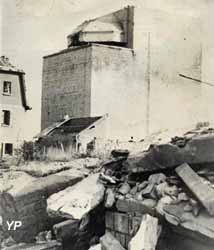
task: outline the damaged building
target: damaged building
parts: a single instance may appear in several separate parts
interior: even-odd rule
[[[0,77],[1,91],[0,98],[1,116],[0,139],[0,159],[6,155],[13,155],[15,149],[23,140],[21,133],[24,119],[26,114],[26,110],[30,110],[26,97],[25,80],[25,75],[24,71],[18,69],[10,63],[9,59],[4,56],[0,56]]]
[[[53,124],[45,129],[35,137],[37,141],[38,145],[42,145],[47,148],[52,147],[59,148],[64,151],[65,150],[73,149],[75,151],[81,153],[91,152],[98,148],[102,147],[102,142],[100,142],[99,138],[106,134],[106,121],[109,115],[103,115],[105,116],[91,117],[73,118],[65,117],[62,122],[57,122]]]
[[[201,63],[202,51],[199,20],[190,13],[171,14],[166,11],[152,8],[148,9],[139,4],[136,8],[129,6],[118,11],[81,23],[67,38],[68,48],[44,57],[43,68],[42,113],[42,130],[36,139],[48,147],[55,145],[63,150],[71,145],[78,151],[87,152],[109,141],[129,141],[133,145],[136,139],[142,139],[136,150],[117,148],[101,151],[107,155],[96,154],[92,156],[77,154],[69,158],[48,158],[38,161],[29,161],[18,166],[9,166],[1,172],[0,193],[0,249],[5,250],[164,250],[212,250],[214,243],[214,173],[213,169],[214,159],[214,130],[207,121],[199,123],[194,129],[177,131],[172,135],[170,130],[146,136],[156,130],[188,126],[200,119],[201,91]],[[10,84],[6,84],[4,92],[11,92]],[[52,151],[58,156],[58,151]]]
[[[201,61],[202,51],[200,31],[200,21],[196,17],[185,14],[174,14],[161,10],[144,8],[140,4],[134,8],[130,6],[115,12],[84,22],[67,36],[68,48],[44,57],[43,64],[42,111],[41,127],[43,129],[60,120],[66,115],[75,118],[84,117],[109,115],[105,138],[116,140],[142,139],[147,134],[161,129],[183,127],[193,124],[200,119],[201,99]]]

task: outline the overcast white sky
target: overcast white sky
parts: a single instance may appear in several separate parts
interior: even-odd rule
[[[213,21],[214,5],[212,0],[119,0],[30,0],[0,0],[0,4],[2,4],[2,23],[0,41],[2,48],[0,47],[1,54],[8,56],[12,63],[23,69],[26,73],[26,82],[29,102],[33,109],[29,114],[26,122],[29,131],[28,135],[33,135],[39,131],[40,127],[41,92],[42,72],[42,57],[53,52],[66,48],[66,37],[72,30],[76,26],[85,20],[114,11],[129,4],[130,5],[144,4],[148,8],[154,8],[163,9],[172,13],[176,11],[201,16],[205,25],[205,46],[207,51],[214,56],[213,33],[214,22]],[[205,58],[206,61],[207,73],[205,73],[205,80],[214,81],[213,71],[214,61],[212,58]]]

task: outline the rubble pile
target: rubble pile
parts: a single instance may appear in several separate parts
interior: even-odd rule
[[[87,250],[91,244],[97,243],[100,236],[104,234],[104,207],[102,204],[105,189],[103,185],[97,181],[100,174],[93,174],[83,180],[78,176],[52,175],[34,180],[27,186],[23,189],[19,190],[12,189],[2,192],[0,197],[1,211],[3,221],[2,226],[4,237],[1,243],[2,249],[19,249],[23,246],[27,249],[43,250],[47,249],[60,250],[58,249],[70,250],[72,245],[73,250],[83,249]],[[7,226],[7,222],[16,221],[22,221],[22,226],[17,230],[8,230]]]
[[[127,150],[113,150],[110,159],[101,164],[96,160],[77,160],[68,163],[58,164],[52,169],[50,164],[42,170],[32,165],[23,167],[23,172],[29,181],[21,188],[16,188],[16,184],[0,192],[0,204],[2,219],[0,231],[1,248],[5,250],[26,249],[45,250],[49,249],[56,250],[113,250],[117,249],[142,250],[179,250],[183,249],[194,250],[213,250],[214,239],[214,129],[197,129],[187,133],[183,136],[174,137],[168,142],[151,144],[149,148],[133,155]],[[18,230],[8,231],[6,221],[18,220],[22,221],[22,227]],[[13,169],[19,177],[18,169]]]
[[[182,137],[174,137],[169,143],[152,145],[148,150],[134,156],[126,157],[120,152],[104,165],[100,177],[100,181],[106,186],[105,202],[105,206],[107,210],[106,223],[106,229],[120,241],[123,248],[136,250],[140,249],[167,249],[161,242],[164,237],[165,244],[171,241],[171,245],[169,249],[179,249],[184,248],[188,245],[189,249],[212,249],[214,242],[214,165],[214,138],[213,129],[191,131]],[[131,247],[131,239],[136,235],[139,230],[143,215],[148,214],[159,220],[159,224],[168,225],[163,227],[163,231],[159,238],[156,248],[154,246],[144,247],[145,243],[141,236],[141,248]],[[174,240],[178,240],[181,235],[183,239],[177,244],[177,248],[173,244],[171,235],[176,235]],[[138,219],[137,223],[132,221]],[[166,235],[165,231],[169,231]]]
[[[98,181],[99,174],[93,174],[82,181],[73,186],[67,188],[61,191],[50,196],[47,201],[48,204],[47,209],[49,216],[56,221],[56,217],[57,218],[64,222],[62,222],[53,226],[54,232],[57,239],[63,242],[63,249],[68,249],[69,250],[71,245],[73,250],[83,249],[88,249],[90,241],[95,237],[101,236],[104,232],[104,208],[102,204],[105,190],[104,186],[100,183]]]
[[[118,199],[123,200],[130,200],[141,201],[142,204],[152,209],[156,208],[161,209],[161,204],[182,204],[185,211],[191,212],[196,218],[199,214],[202,206],[200,204],[194,197],[182,184],[178,177],[174,175],[167,176],[163,173],[159,173],[150,175],[149,178],[141,182],[134,183],[131,181],[127,181],[119,185],[113,189],[108,187],[106,194],[106,207],[110,207],[109,204],[114,205],[109,201]],[[161,212],[161,210],[158,211]]]

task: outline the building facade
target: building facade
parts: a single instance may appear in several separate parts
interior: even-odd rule
[[[25,120],[26,111],[30,109],[27,103],[25,89],[25,83],[24,72],[11,65],[7,57],[2,56],[0,59],[0,104],[1,114],[0,137],[0,156],[2,157],[6,155],[13,155],[15,149],[23,140],[22,135],[23,129],[22,127]]]
[[[107,137],[111,139],[127,140],[131,138],[140,139],[155,131],[189,126],[200,121],[201,85],[196,81],[201,79],[201,59],[202,55],[200,33],[200,21],[192,16],[181,14],[173,15],[164,10],[146,9],[140,2],[136,8],[130,6],[110,14],[84,22],[73,31],[68,37],[68,48],[57,53],[44,57],[43,68],[42,113],[42,129],[67,115],[73,117],[98,116],[109,113]]]

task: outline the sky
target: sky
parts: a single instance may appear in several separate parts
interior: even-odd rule
[[[11,62],[26,72],[27,97],[32,110],[28,112],[25,124],[29,138],[39,132],[40,128],[41,102],[42,66],[42,58],[46,55],[60,50],[66,48],[67,44],[66,37],[77,25],[84,21],[119,9],[128,5],[144,4],[146,8],[152,8],[163,9],[172,13],[177,12],[183,12],[187,14],[201,17],[204,27],[204,46],[211,56],[204,58],[205,66],[204,80],[210,81],[214,81],[213,69],[214,61],[214,37],[213,33],[214,19],[213,15],[214,5],[212,0],[116,0],[45,0],[0,0],[0,9],[1,13],[0,18],[0,53],[9,57]],[[214,95],[208,89],[207,94],[211,100]]]

